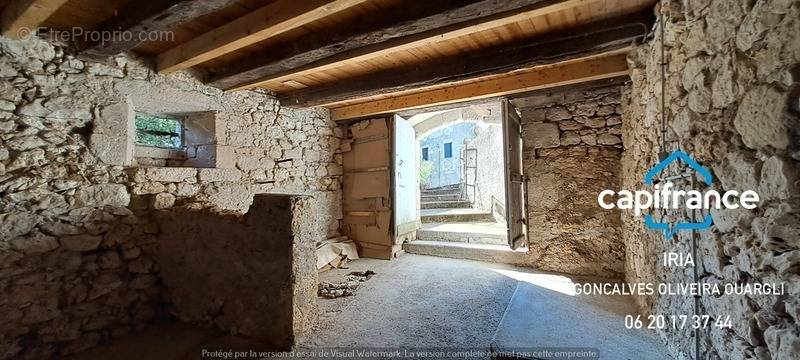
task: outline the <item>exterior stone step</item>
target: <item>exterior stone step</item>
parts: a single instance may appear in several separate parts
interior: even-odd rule
[[[496,263],[500,263],[524,266],[528,264],[529,257],[524,249],[511,250],[508,245],[474,244],[418,240],[403,244],[403,248],[406,252],[414,254],[471,260]]]
[[[453,242],[481,244],[507,245],[507,229],[500,224],[492,222],[465,222],[461,223],[458,222],[454,223],[432,223],[424,224],[417,232],[417,239],[431,241]]]
[[[460,199],[460,194],[456,193],[454,194],[431,195],[421,195],[421,202],[426,202],[447,201],[455,201]]]
[[[425,209],[421,210],[421,219],[422,223],[434,223],[457,222],[491,222],[495,220],[492,214],[483,212],[477,209],[447,208],[441,209]]]
[[[433,195],[454,194],[458,194],[462,193],[460,187],[446,187],[444,188],[425,189],[421,190],[421,194],[426,195]]]
[[[471,208],[471,205],[469,201],[437,201],[435,202],[420,202],[421,209],[447,208]]]

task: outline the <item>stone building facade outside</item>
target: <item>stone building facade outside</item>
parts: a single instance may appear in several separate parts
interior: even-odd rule
[[[423,136],[420,140],[420,154],[427,152],[428,160],[433,168],[427,182],[420,184],[424,188],[433,188],[450,185],[458,184],[462,182],[462,151],[466,141],[475,138],[476,135],[474,131],[476,124],[473,122],[460,122],[434,131],[429,134]],[[450,144],[450,150],[449,157],[445,155],[445,144]]]

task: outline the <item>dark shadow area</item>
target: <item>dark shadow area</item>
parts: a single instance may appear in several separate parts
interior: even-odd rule
[[[243,215],[210,209],[181,209],[165,212],[158,219],[161,229],[157,259],[160,265],[167,298],[171,300],[169,312],[182,322],[203,324],[258,339],[266,343],[281,347],[290,345],[292,341],[292,242],[292,200],[289,196],[273,195],[257,195],[247,213]]]

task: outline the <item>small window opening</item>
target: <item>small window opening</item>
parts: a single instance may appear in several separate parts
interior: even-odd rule
[[[136,140],[136,144],[144,146],[173,149],[181,149],[184,145],[184,125],[182,120],[176,117],[171,116],[151,115],[140,113],[135,113]]]
[[[422,160],[425,161],[429,160],[429,155],[428,148],[426,147],[424,148],[422,148]]]
[[[449,143],[444,143],[444,158],[452,158],[452,142],[447,142]]]

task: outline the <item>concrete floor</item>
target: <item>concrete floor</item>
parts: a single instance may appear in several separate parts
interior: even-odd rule
[[[561,275],[514,272],[508,275],[521,279],[494,337],[492,348],[498,351],[536,354],[529,358],[542,359],[562,359],[563,357],[548,355],[541,350],[554,349],[592,354],[601,359],[665,359],[670,358],[661,342],[652,330],[627,329],[624,324],[624,315],[636,315],[636,307],[624,296],[575,296],[572,280]]]
[[[538,273],[529,269],[474,261],[406,254],[393,261],[362,259],[350,263],[347,269],[335,269],[321,274],[321,281],[340,281],[351,271],[372,270],[378,273],[361,285],[355,296],[335,299],[319,299],[320,318],[311,336],[299,340],[298,349],[355,347],[404,349],[439,348],[499,349],[564,346],[580,346],[600,349],[601,359],[664,359],[668,358],[658,339],[649,332],[624,330],[624,315],[634,311],[630,300],[623,297],[577,297],[568,295],[572,281],[587,281],[587,278],[574,279],[559,275]],[[227,348],[242,349],[259,348],[252,342],[211,331],[193,329],[183,325],[171,324],[152,328],[146,332],[90,351],[74,358],[81,360],[110,359],[120,360],[163,359],[201,359],[201,349]]]
[[[335,281],[351,271],[370,269],[378,273],[361,285],[355,296],[330,300],[320,299],[320,308],[322,315],[319,328],[311,338],[301,344],[302,347],[392,347],[396,348],[459,347],[488,348],[495,330],[516,287],[516,280],[489,269],[503,266],[471,261],[406,254],[391,262],[369,259],[361,259],[350,264],[350,269],[338,269],[323,273],[323,281]]]

